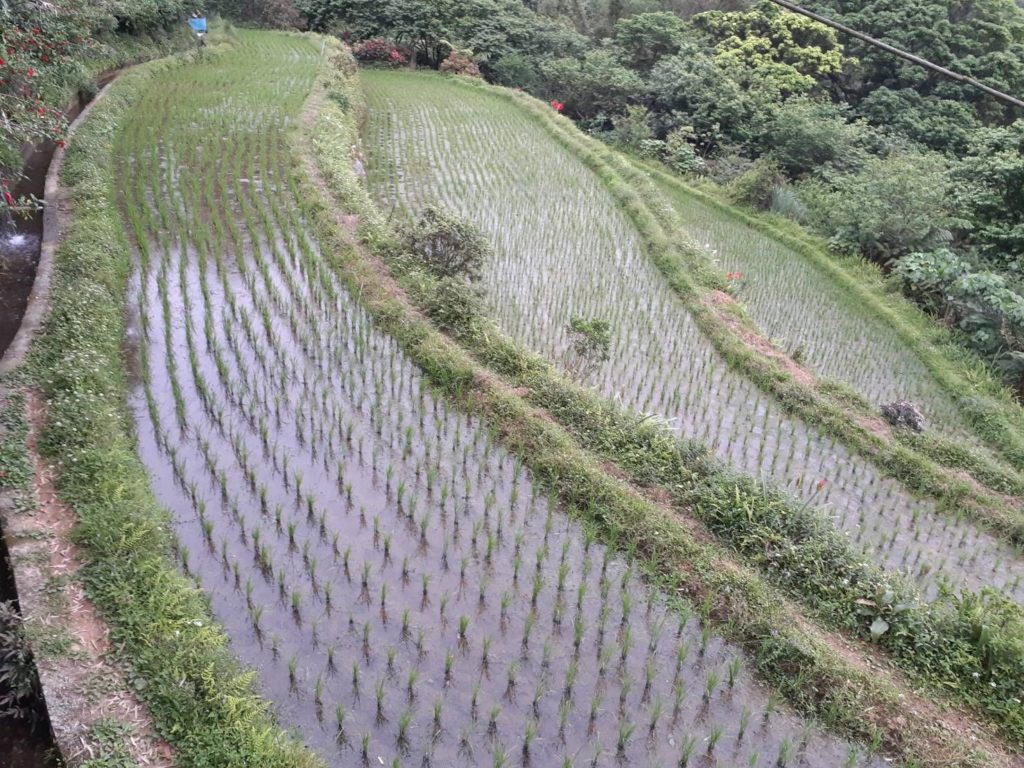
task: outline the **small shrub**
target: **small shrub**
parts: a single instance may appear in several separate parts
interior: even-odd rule
[[[352,52],[356,60],[363,63],[397,67],[408,63],[408,57],[400,51],[394,42],[383,38],[373,38],[355,44],[352,48]]]
[[[699,157],[693,145],[689,140],[693,132],[685,127],[671,131],[666,138],[663,159],[676,172],[684,174],[704,174],[707,169],[703,159]]]
[[[439,70],[443,73],[452,74],[478,78],[482,77],[479,66],[468,53],[464,51],[452,50],[450,54],[440,63]]]
[[[625,113],[612,118],[612,138],[616,144],[629,149],[639,149],[643,142],[650,139],[652,134],[650,113],[646,107],[638,105],[627,106]]]
[[[21,618],[10,601],[0,601],[0,718],[8,718],[33,720],[37,713],[36,705],[39,695],[38,680],[35,669],[32,652],[24,635]]]
[[[491,255],[491,246],[481,232],[469,222],[437,206],[431,205],[424,209],[415,224],[406,228],[403,238],[403,246],[415,256],[432,272],[442,278],[460,278],[472,281],[479,280],[484,261]]]
[[[588,320],[574,315],[569,324],[568,329],[570,340],[570,347],[566,355],[565,365],[568,372],[574,377],[585,378],[599,365],[610,358],[611,328],[607,320],[595,319]]]
[[[755,209],[766,210],[771,204],[773,193],[786,182],[785,174],[775,161],[766,158],[762,158],[757,161],[745,172],[729,185],[728,194],[733,201],[749,205]]]
[[[435,289],[428,297],[425,309],[430,318],[442,329],[452,331],[463,331],[483,315],[483,309],[481,292],[473,286],[456,278],[442,278],[437,284]]]

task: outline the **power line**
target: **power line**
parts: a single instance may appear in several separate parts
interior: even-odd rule
[[[774,3],[790,11],[804,16],[908,61],[948,78],[972,87],[1012,106],[1024,108],[1024,101],[989,86],[975,79],[936,64],[925,59],[876,39],[833,20],[796,5],[786,0],[770,0]]]

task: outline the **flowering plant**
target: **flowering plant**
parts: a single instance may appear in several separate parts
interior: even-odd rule
[[[372,63],[390,66],[402,66],[408,62],[408,57],[396,46],[394,42],[383,38],[372,38],[355,44],[352,48],[353,54],[358,61],[365,63]]]
[[[560,113],[564,111],[565,104],[557,100],[552,100],[549,105],[556,111]]]
[[[27,210],[37,203],[31,197],[15,195],[16,185],[20,176],[21,150],[24,145],[54,142],[62,146],[67,125],[63,110],[48,103],[53,86],[66,76],[74,65],[72,58],[78,51],[88,44],[77,2],[66,2],[58,6],[44,6],[16,16],[0,15],[0,210]]]

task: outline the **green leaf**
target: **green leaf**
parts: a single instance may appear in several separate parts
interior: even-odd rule
[[[881,617],[876,617],[870,627],[871,636],[873,641],[877,641],[889,628],[889,623]]]

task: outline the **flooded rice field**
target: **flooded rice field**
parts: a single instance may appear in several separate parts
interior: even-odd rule
[[[770,480],[795,496],[830,511],[836,523],[879,564],[908,573],[929,597],[942,588],[997,586],[1018,600],[1024,599],[1024,563],[1016,551],[970,523],[944,516],[821,431],[784,413],[771,397],[728,368],[642,251],[636,231],[598,179],[516,106],[486,91],[461,87],[447,79],[406,72],[366,71],[362,78],[371,109],[366,134],[369,147],[369,182],[382,207],[411,213],[434,201],[465,215],[489,236],[497,253],[483,274],[490,309],[501,328],[513,338],[558,363],[564,360],[568,344],[567,327],[572,315],[610,320],[613,336],[611,359],[590,379],[595,388],[628,407],[665,418],[681,435],[702,441],[723,461],[742,473]]]
[[[628,560],[596,541],[537,487],[519,457],[507,453],[484,426],[438,400],[392,339],[381,333],[339,282],[306,226],[292,186],[286,136],[312,83],[319,53],[304,38],[239,32],[240,50],[158,76],[120,132],[122,205],[140,251],[133,286],[131,343],[138,378],[131,404],[138,423],[139,448],[159,500],[171,511],[181,566],[202,585],[239,658],[259,671],[259,684],[280,719],[332,765],[616,765],[829,766],[882,765],[881,761],[790,714],[747,670],[741,650],[723,641],[682,602],[646,586]]]

